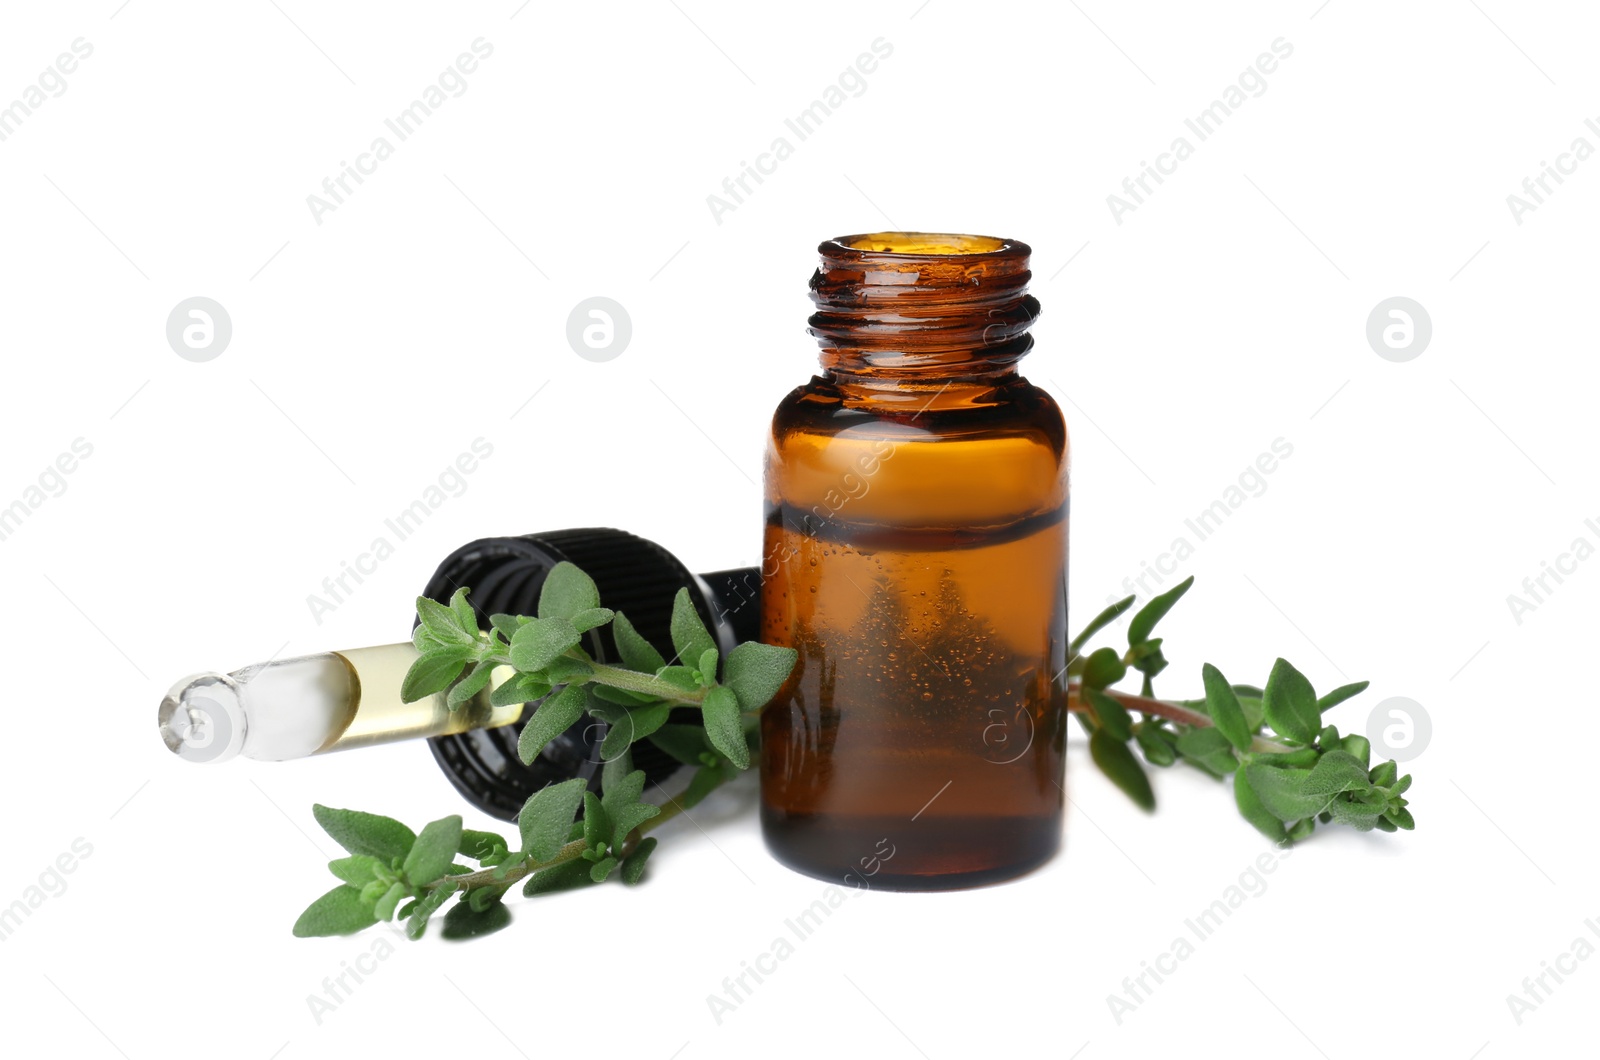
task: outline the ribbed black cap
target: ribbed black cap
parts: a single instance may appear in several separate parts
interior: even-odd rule
[[[444,604],[461,585],[466,587],[483,626],[494,613],[534,614],[545,576],[562,559],[576,564],[594,579],[605,607],[624,612],[640,634],[670,660],[674,654],[669,631],[672,600],[680,588],[686,588],[709,629],[730,625],[730,613],[715,614],[695,576],[667,550],[641,537],[617,529],[593,528],[476,540],[455,551],[439,565],[423,594]],[[523,721],[533,712],[530,704],[516,724],[430,739],[432,753],[458,791],[472,804],[498,818],[513,820],[529,796],[551,783],[582,776],[598,792],[601,762],[598,750],[605,724],[585,717],[551,743],[531,765],[522,764],[516,750]],[[633,745],[633,763],[656,783],[669,777],[680,764],[646,740]],[[587,632],[585,648],[600,662],[620,662],[608,626]],[[755,608],[741,607],[739,617],[747,620]]]

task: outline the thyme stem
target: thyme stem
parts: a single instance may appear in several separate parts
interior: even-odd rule
[[[1105,688],[1104,693],[1127,708],[1196,728],[1213,726],[1209,716],[1178,703]],[[1260,753],[1286,753],[1296,749],[1256,734],[1252,739],[1250,751]],[[1080,698],[1078,681],[1069,686],[1067,710],[1092,715],[1092,708]]]

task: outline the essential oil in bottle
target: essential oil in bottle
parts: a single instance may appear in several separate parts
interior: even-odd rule
[[[966,235],[882,233],[829,240],[813,280],[810,331],[820,342],[822,373],[784,399],[774,415],[766,462],[762,640],[796,649],[800,657],[787,687],[762,714],[761,809],[765,841],[777,859],[806,874],[860,886],[913,890],[963,887],[1010,878],[1047,861],[1060,845],[1064,791],[1068,441],[1058,406],[1016,371],[1040,305],[1027,291],[1030,248],[1016,241]]]

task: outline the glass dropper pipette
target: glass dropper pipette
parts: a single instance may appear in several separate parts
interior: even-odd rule
[[[204,672],[179,681],[161,702],[158,720],[164,744],[182,759],[199,763],[223,762],[238,756],[265,761],[284,761],[380,743],[452,734],[515,723],[522,711],[522,704],[493,708],[488,692],[512,673],[509,667],[498,668],[486,689],[452,712],[443,693],[408,704],[401,701],[400,689],[405,674],[419,652],[408,642],[267,661],[227,673]]]

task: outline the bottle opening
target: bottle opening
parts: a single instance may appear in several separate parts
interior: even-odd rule
[[[835,241],[851,249],[881,254],[924,256],[960,256],[995,253],[1010,250],[1019,250],[1024,256],[1029,253],[1028,248],[1012,241],[986,236],[939,233],[905,232],[881,232],[845,237]],[[822,253],[827,254],[827,245],[823,244]]]

